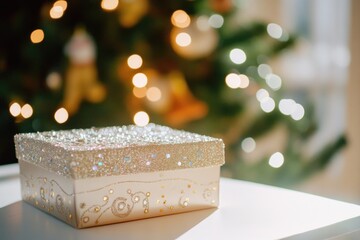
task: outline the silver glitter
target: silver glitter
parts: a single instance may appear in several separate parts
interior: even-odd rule
[[[25,161],[45,168],[60,175],[71,177],[75,179],[104,176],[132,174],[137,173],[179,169],[178,160],[182,158],[186,167],[195,168],[213,166],[224,164],[224,145],[221,139],[191,133],[153,124],[143,127],[133,126],[80,129],[63,131],[19,134],[15,135],[15,141],[17,158],[21,161]],[[129,167],[130,162],[136,167]]]
[[[131,157],[129,156],[125,156],[123,159],[125,163],[130,163],[131,161]]]

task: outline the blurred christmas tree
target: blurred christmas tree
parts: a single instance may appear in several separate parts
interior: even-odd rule
[[[293,183],[324,167],[330,159],[346,142],[342,136],[313,157],[304,156],[302,148],[315,129],[309,104],[306,116],[303,106],[291,99],[283,99],[281,78],[273,73],[266,61],[293,45],[295,40],[278,25],[243,21],[237,1],[227,0],[177,1],[133,0],[45,1],[15,1],[1,4],[1,15],[4,20],[0,23],[3,30],[0,48],[0,97],[5,104],[0,117],[2,136],[0,150],[2,163],[13,159],[12,139],[14,132],[25,132],[128,124],[134,121],[138,125],[146,125],[149,121],[223,138],[227,146],[227,163],[223,170],[232,177],[281,185]],[[258,140],[275,133],[281,136],[279,142],[269,141],[259,146]],[[266,150],[269,142],[274,146]]]

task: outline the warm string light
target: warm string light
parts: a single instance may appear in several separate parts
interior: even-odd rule
[[[33,31],[32,32],[30,36],[30,39],[32,43],[36,44],[42,42],[44,39],[44,33],[42,29],[37,29]]]
[[[67,2],[63,0],[60,0],[55,2],[50,10],[49,14],[52,19],[58,19],[62,17],[64,13],[67,8]]]
[[[56,1],[53,5],[54,7],[58,7],[58,6],[62,8],[62,11],[65,11],[67,8],[67,2],[63,0],[58,0],[60,1]]]
[[[189,34],[185,32],[180,32],[182,33],[177,34],[175,40],[176,43],[181,47],[185,47],[190,45],[192,40],[190,35]]]
[[[130,68],[133,69],[138,69],[142,66],[143,62],[143,61],[140,55],[136,54],[134,54],[128,57],[130,58],[127,59],[127,63]]]
[[[185,11],[181,10],[176,10],[172,15],[170,19],[174,27],[173,31],[177,32],[171,37],[174,39],[174,43],[178,46],[182,48],[192,47],[193,41],[192,34],[196,34],[198,31],[205,32],[209,35],[209,28],[221,28],[224,23],[224,18],[218,14],[214,14],[209,17],[205,16],[201,16],[194,18],[195,22],[194,27],[191,23],[192,19]],[[180,28],[184,29],[184,31],[178,30]],[[197,39],[193,40],[196,42]],[[234,61],[239,61],[238,59]]]
[[[64,108],[60,108],[55,112],[54,117],[55,121],[59,123],[60,124],[64,123],[68,120],[69,116],[68,111]]]
[[[148,82],[147,76],[143,73],[137,73],[133,76],[132,81],[133,85],[138,88],[142,88],[146,86]]]
[[[134,123],[138,126],[145,126],[149,123],[150,119],[148,114],[147,113],[143,111],[140,111],[135,114],[133,119]]]
[[[28,104],[25,104],[21,107],[20,103],[14,102],[10,105],[9,110],[10,114],[14,117],[17,117],[21,115],[22,117],[26,119],[31,117],[33,114],[33,109],[31,105],[27,103]]]
[[[31,105],[27,103],[25,104],[21,107],[19,103],[15,102],[14,102],[10,105],[9,110],[10,114],[14,117],[17,117],[21,115],[24,119],[29,118],[33,115],[34,111]],[[55,113],[54,115],[55,121],[61,124],[67,121],[69,117],[69,115],[66,109],[64,108],[59,108]]]
[[[33,109],[31,105],[29,104],[25,104],[21,109],[21,114],[25,119],[30,118],[33,114]]]
[[[233,89],[240,88],[245,88],[249,86],[249,79],[246,75],[242,74],[229,73],[225,78],[225,82],[227,86]]]
[[[116,9],[119,3],[119,1],[117,0],[102,0],[101,3],[101,8],[106,11],[110,11]]]
[[[239,88],[241,83],[241,80],[238,74],[232,73],[231,73],[227,75],[225,79],[225,82],[227,86],[233,89]]]
[[[190,25],[191,21],[190,17],[185,11],[181,10],[177,10],[172,14],[171,18],[171,22],[175,27],[182,28],[186,28]]]
[[[9,108],[9,111],[12,116],[15,117],[19,116],[21,113],[21,107],[19,103],[15,102],[11,104]]]
[[[50,10],[50,17],[53,19],[58,19],[62,17],[64,13],[63,8],[60,6],[53,6]]]

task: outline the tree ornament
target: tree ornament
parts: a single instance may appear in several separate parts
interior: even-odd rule
[[[217,46],[218,42],[218,34],[216,30],[211,27],[208,23],[208,18],[204,16],[200,16],[202,17],[193,18],[189,27],[185,28],[180,28],[174,27],[171,32],[170,35],[171,46],[177,54],[185,58],[192,59],[196,59],[205,57],[209,55],[214,51]]]
[[[128,28],[132,27],[138,23],[144,15],[148,12],[149,6],[148,0],[120,0],[119,3],[118,7],[119,11],[119,21],[122,26]]]
[[[177,127],[182,126],[192,121],[200,119],[206,116],[208,112],[208,106],[203,102],[195,98],[188,87],[184,75],[179,71],[171,71],[168,76],[170,84],[170,90],[172,94],[172,106],[165,116],[165,120],[171,125]]]
[[[173,70],[167,74],[160,74],[157,72],[152,71],[152,74],[147,74],[148,76],[149,82],[147,86],[146,101],[147,106],[152,110],[163,115],[166,122],[168,124],[175,127],[180,127],[194,120],[203,118],[208,113],[208,106],[203,102],[193,96],[186,82],[184,75],[179,70]]]
[[[95,66],[96,52],[96,48],[94,42],[89,34],[82,28],[77,28],[65,48],[65,53],[69,59],[69,64],[65,78],[65,91],[63,105],[69,113],[71,115],[76,113],[82,101],[86,100],[93,103],[101,102],[106,96],[106,88],[98,81],[96,65]]]
[[[233,1],[231,0],[210,0],[210,3],[209,3],[212,10],[218,13],[226,13],[230,11],[234,6]]]

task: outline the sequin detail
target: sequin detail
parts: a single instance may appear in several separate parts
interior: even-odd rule
[[[63,131],[19,134],[15,138],[17,159],[38,165],[58,174],[76,179],[105,176],[132,174],[147,172],[173,170],[181,168],[195,168],[216,166],[224,164],[224,145],[221,139],[191,133],[153,124],[143,127],[133,126],[81,129]]]

